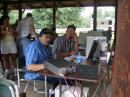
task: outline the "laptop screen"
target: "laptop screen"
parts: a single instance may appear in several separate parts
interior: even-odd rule
[[[99,47],[99,43],[95,40],[94,40],[92,45],[87,59],[90,60],[92,60],[96,58],[98,59],[99,57],[100,48]]]

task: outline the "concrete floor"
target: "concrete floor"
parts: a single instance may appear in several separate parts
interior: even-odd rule
[[[45,97],[44,94],[39,93],[35,93],[33,89],[33,85],[34,84],[30,83],[27,89],[26,93],[26,97]],[[97,86],[97,84],[89,83],[83,83],[83,86],[88,87],[89,87],[90,91],[90,96],[88,97],[94,97],[92,96]],[[38,89],[39,90],[44,90],[44,83],[42,82],[38,83],[37,82],[36,86]],[[106,97],[111,97],[111,91],[109,83],[108,86],[106,89]],[[27,82],[21,82],[20,94],[21,93],[22,93],[25,87],[26,83]],[[94,96],[97,97],[101,97],[99,96],[98,95],[100,90],[99,88],[97,95]],[[48,83],[48,87],[50,88],[51,87]]]
[[[39,93],[34,92],[34,90],[33,86],[34,86],[32,82],[31,82],[28,87],[26,91],[26,97],[44,97],[44,95],[45,94]],[[43,91],[44,91],[44,83],[40,82],[36,83],[36,86],[38,90]],[[21,82],[20,94],[24,92],[25,87],[27,83],[28,82],[22,81],[24,82]]]

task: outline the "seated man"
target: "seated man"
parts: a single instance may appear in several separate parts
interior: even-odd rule
[[[38,38],[27,46],[26,51],[25,57],[26,59],[26,69],[30,71],[25,73],[25,78],[28,80],[43,80],[43,81],[45,80],[44,76],[39,74],[40,73],[35,72],[43,69],[44,69],[44,62],[48,59],[49,59],[53,58],[52,53],[51,47],[49,45],[50,39],[50,35],[51,35],[49,31],[48,31],[46,28],[42,29]],[[47,77],[47,82],[51,83],[54,86],[53,89],[59,84],[59,79],[54,77]],[[33,72],[30,72],[31,71]]]
[[[76,28],[73,24],[71,25],[70,25],[67,27],[66,34],[57,38],[54,42],[53,45],[53,54],[55,59],[61,59],[68,56],[73,55],[77,53],[79,48],[78,45],[78,38],[76,33],[75,32]]]

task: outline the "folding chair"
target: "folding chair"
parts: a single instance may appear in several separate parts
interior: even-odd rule
[[[25,68],[19,69],[17,64],[17,78],[18,78],[18,87],[19,87],[19,90],[21,86],[20,82],[21,83],[21,81],[26,81],[28,83],[26,84],[23,92],[25,93],[27,91],[27,88],[28,88],[29,84],[33,83],[33,89],[35,93],[44,93],[45,94],[45,97],[47,97],[48,94],[47,94],[47,76],[45,75],[45,80],[44,80],[44,88],[45,90],[44,91],[41,91],[36,88],[36,82],[41,82],[41,81],[38,80],[27,80],[24,77],[21,77],[21,75],[20,72],[24,73],[27,72],[28,70],[25,69]],[[43,81],[42,82],[43,82]]]

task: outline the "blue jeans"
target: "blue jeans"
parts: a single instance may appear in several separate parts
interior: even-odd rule
[[[26,37],[18,39],[17,40],[18,51],[19,63],[20,67],[24,67],[26,65],[25,62],[26,64],[25,59],[25,54],[26,46],[31,43],[31,40],[30,40]]]
[[[19,56],[24,56],[25,54],[25,50],[27,45],[31,43],[31,40],[26,37],[18,39],[17,40],[18,49],[19,53]]]

